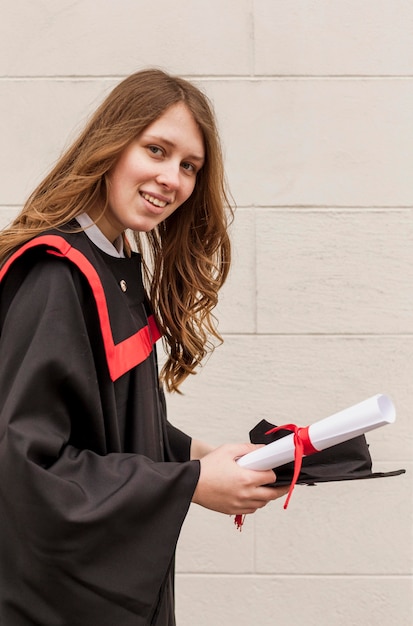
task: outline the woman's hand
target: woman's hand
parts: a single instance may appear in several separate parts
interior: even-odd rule
[[[208,454],[202,457],[200,462],[201,468],[199,480],[193,496],[192,501],[206,508],[229,515],[254,513],[258,509],[263,507],[271,501],[285,495],[288,491],[288,486],[282,487],[267,487],[263,485],[274,483],[275,475],[272,470],[264,471],[258,471],[242,468],[236,463],[236,459],[262,446],[251,444],[228,444],[217,448]]]

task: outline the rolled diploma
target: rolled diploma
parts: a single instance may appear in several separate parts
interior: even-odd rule
[[[387,395],[379,394],[321,420],[309,426],[309,437],[314,447],[320,451],[395,421],[395,408],[392,401]],[[272,469],[294,460],[294,435],[291,434],[243,456],[236,461],[242,467],[257,470],[265,470]]]

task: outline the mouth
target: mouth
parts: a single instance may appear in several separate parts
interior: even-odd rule
[[[148,202],[154,206],[158,208],[164,208],[167,206],[168,202],[160,199],[145,192],[140,192],[140,195]]]

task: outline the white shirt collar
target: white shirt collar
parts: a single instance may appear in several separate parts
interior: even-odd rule
[[[121,258],[125,257],[122,235],[119,235],[112,245],[111,243],[89,216],[87,213],[83,213],[75,217],[81,227],[83,228],[85,233],[96,246],[104,252],[111,256]]]

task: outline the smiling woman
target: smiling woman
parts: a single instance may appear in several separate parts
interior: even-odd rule
[[[108,193],[108,203],[106,209],[102,214],[102,207],[98,205],[88,212],[106,237],[113,242],[126,228],[139,232],[146,232],[151,230],[168,217],[189,198],[195,187],[197,173],[204,161],[204,141],[200,130],[187,106],[183,103],[178,103],[171,106],[136,139],[126,148],[113,168],[107,175]]]
[[[174,550],[191,501],[226,514],[251,513],[287,491],[261,486],[274,482],[274,473],[242,469],[234,460],[256,447],[249,444],[226,445],[215,450],[173,427],[167,420],[161,383],[174,392],[220,338],[211,314],[230,267],[230,245],[227,228],[231,212],[226,199],[221,151],[212,110],[206,97],[193,84],[155,69],[136,73],[119,84],[94,114],[87,127],[30,197],[12,225],[0,234],[0,494],[0,624],[14,625],[71,626],[174,626]],[[166,364],[158,375],[155,342],[162,334],[167,354]],[[132,252],[124,230],[132,230],[139,252]]]

